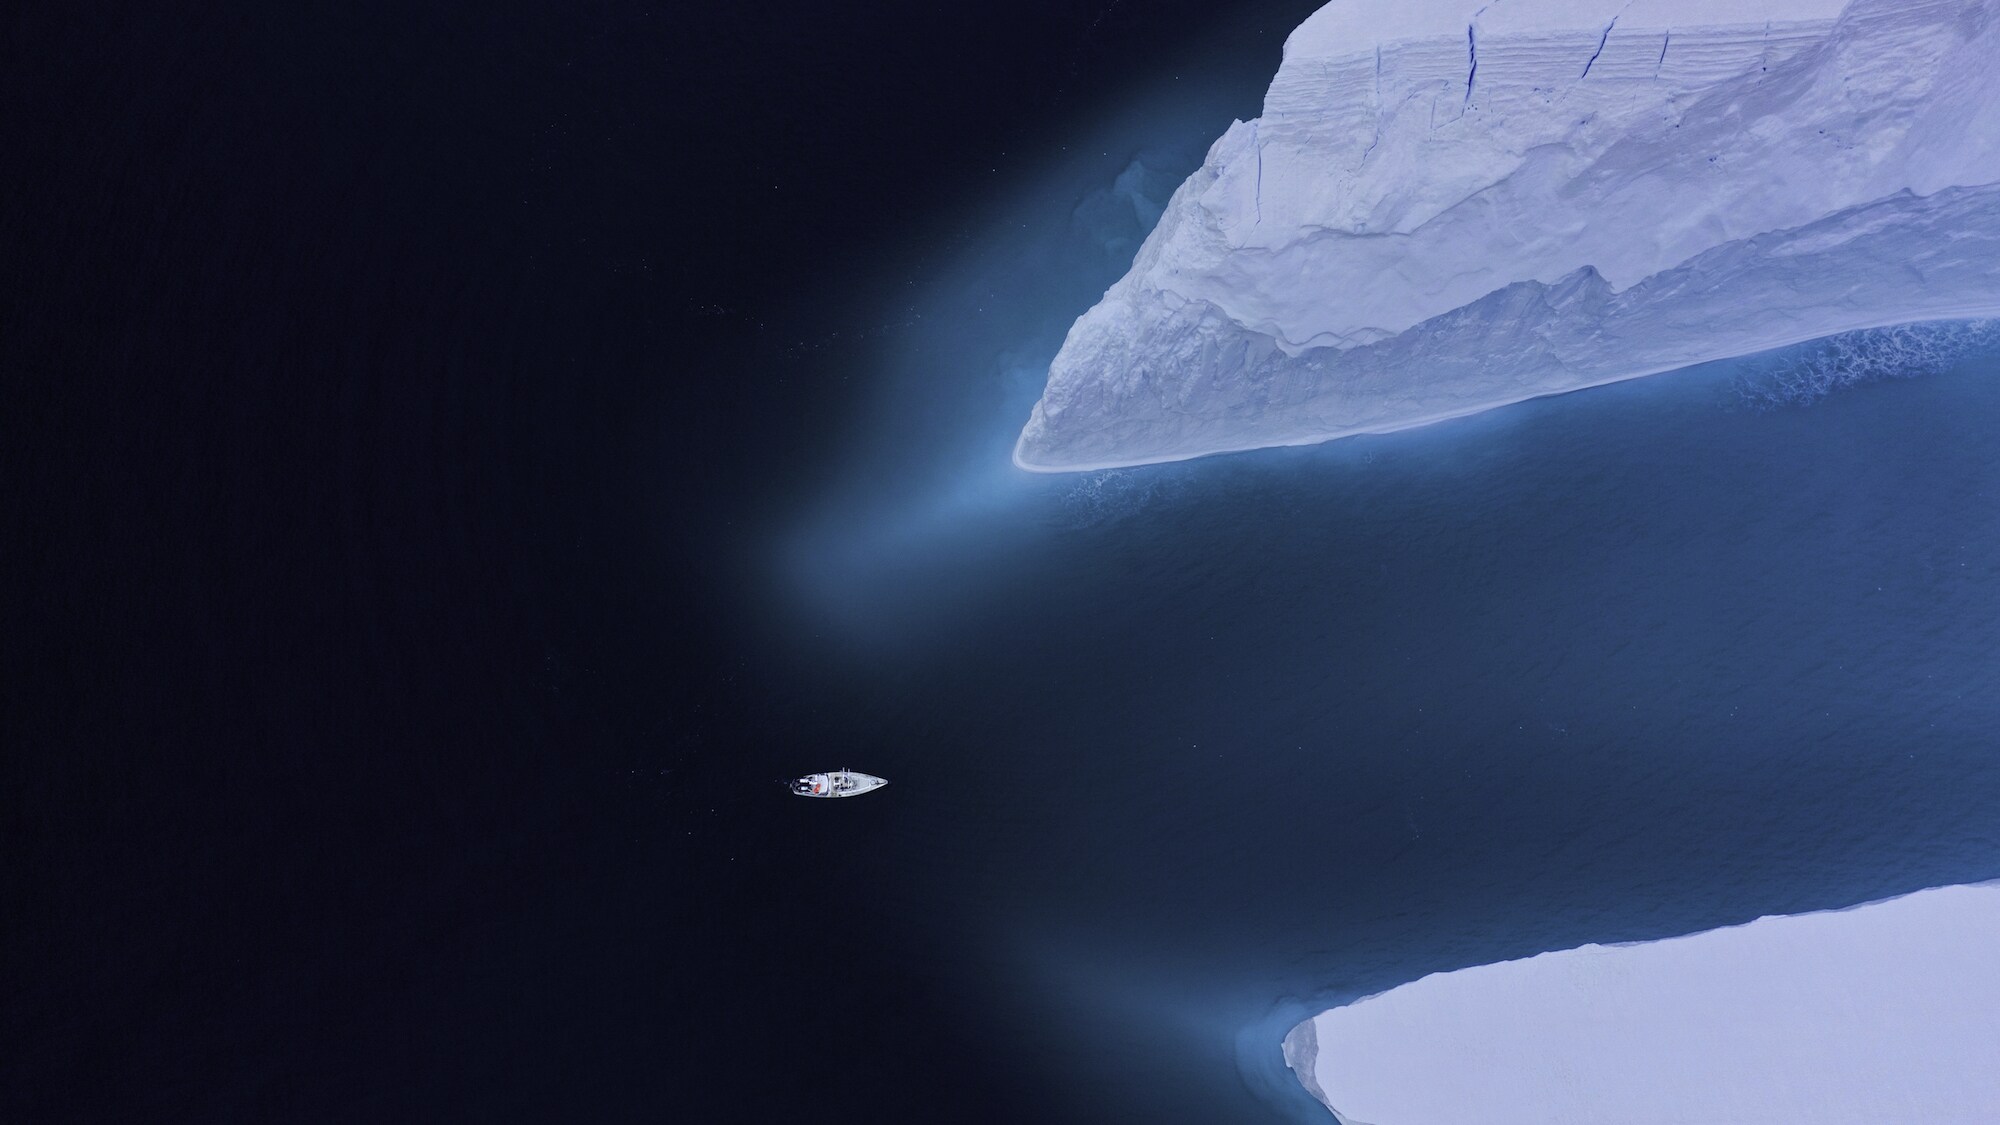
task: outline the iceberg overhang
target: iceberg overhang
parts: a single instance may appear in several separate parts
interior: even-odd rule
[[[1176,194],[1127,275],[1072,327],[1013,454],[1020,467],[1053,472],[1122,466],[1404,428],[1515,402],[1861,328],[2000,312],[2000,0],[1767,0],[1763,3],[1548,0],[1496,4],[1359,0],[1328,5],[1293,33],[1260,119],[1232,126]]]

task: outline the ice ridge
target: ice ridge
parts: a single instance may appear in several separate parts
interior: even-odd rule
[[[1337,0],[1293,32],[1259,120],[1234,124],[1176,193],[1127,274],[1072,327],[1014,452],[1022,467],[1055,472],[1131,465],[1409,427],[1518,401],[1863,328],[2000,313],[2000,0],[1507,0]]]

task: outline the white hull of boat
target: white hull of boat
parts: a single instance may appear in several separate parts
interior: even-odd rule
[[[832,798],[857,796],[885,786],[888,782],[880,777],[849,770],[807,775],[791,782],[791,791],[798,796]]]

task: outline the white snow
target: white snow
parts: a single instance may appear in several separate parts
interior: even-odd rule
[[[1176,194],[1130,270],[1072,329],[1014,454],[1023,468],[1065,470],[1142,463],[1390,429],[1861,327],[2000,312],[2000,0],[1341,0],[1336,0],[1293,32],[1259,119],[1235,123]]]
[[[2000,882],[1937,888],[1841,911],[1763,918],[1745,925],[1657,942],[1581,948],[1433,976],[1313,1017],[1286,1037],[1285,1057],[1309,1090],[1349,1125],[1849,1125],[1907,1122],[1928,1125],[1990,1125],[2000,1114]]]

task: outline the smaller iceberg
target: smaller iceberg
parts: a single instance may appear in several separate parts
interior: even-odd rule
[[[1285,1041],[1285,1059],[1309,1091],[1347,1125],[1548,1125],[1554,1123],[1805,1125],[1990,1125],[2000,1114],[2000,882],[1937,888],[1845,910],[1761,919],[1744,925],[1656,942],[1581,948],[1435,975],[1326,1012],[1294,1028]]]

